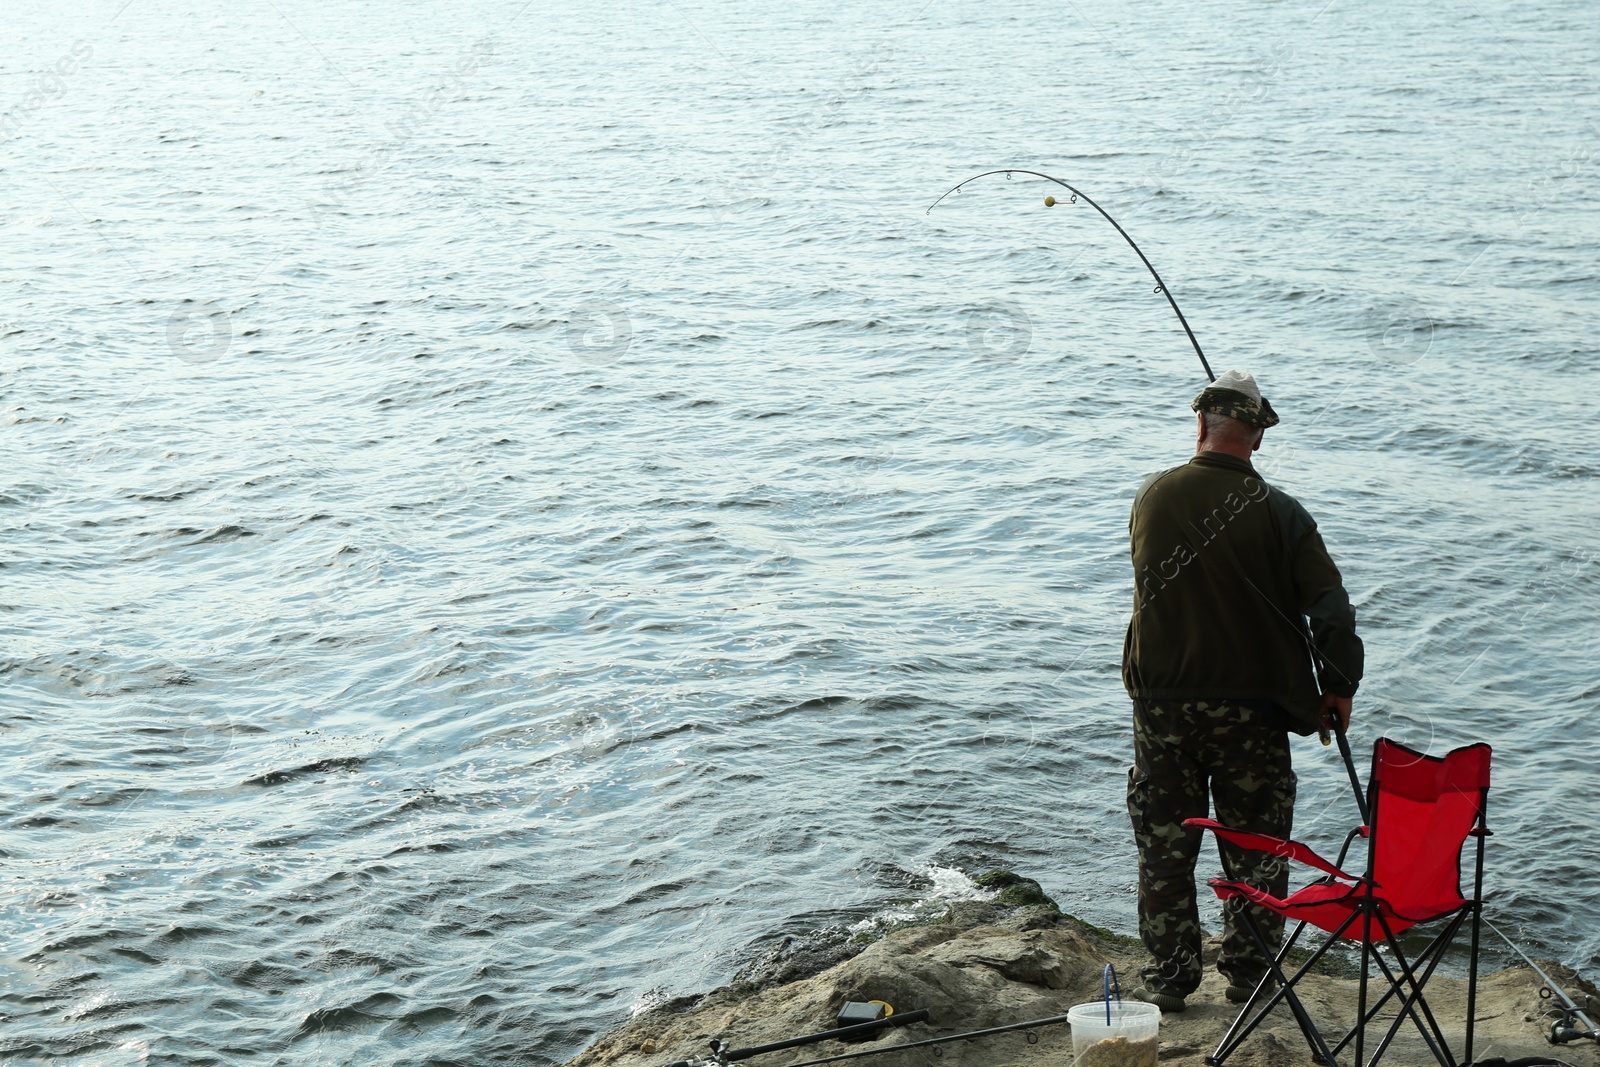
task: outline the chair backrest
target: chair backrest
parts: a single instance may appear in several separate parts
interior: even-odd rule
[[[1443,757],[1431,757],[1387,738],[1380,738],[1374,749],[1368,808],[1372,818],[1369,872],[1383,897],[1403,916],[1434,915],[1461,905],[1460,853],[1467,834],[1482,821],[1490,779],[1491,746],[1479,743],[1454,750]]]

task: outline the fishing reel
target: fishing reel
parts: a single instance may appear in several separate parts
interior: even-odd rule
[[[1584,1039],[1600,1041],[1600,1029],[1583,1030],[1574,1025],[1578,1021],[1575,1013],[1559,1008],[1556,1018],[1551,1021],[1546,1039],[1552,1044],[1561,1045]]]
[[[1556,1005],[1547,1010],[1546,1015],[1551,1018],[1546,1036],[1550,1044],[1561,1045],[1584,1039],[1600,1041],[1600,1028],[1582,1028],[1590,1021],[1576,1005]],[[1549,986],[1543,986],[1539,991],[1540,999],[1551,1000],[1555,995]],[[1595,1000],[1592,996],[1585,995],[1585,1003],[1592,1008]]]
[[[710,1051],[710,1056],[706,1058],[691,1058],[680,1062],[685,1067],[742,1067],[728,1058],[729,1048],[728,1044],[719,1038],[712,1038],[709,1043]]]

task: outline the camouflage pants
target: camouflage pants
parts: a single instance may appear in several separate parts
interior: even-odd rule
[[[1134,763],[1129,774],[1128,807],[1139,855],[1138,907],[1140,936],[1154,961],[1142,973],[1147,984],[1159,991],[1185,996],[1197,989],[1202,975],[1201,940],[1194,873],[1205,834],[1182,827],[1184,819],[1208,816],[1208,797],[1214,803],[1216,820],[1232,827],[1287,838],[1291,830],[1295,789],[1286,729],[1261,711],[1235,704],[1198,702],[1134,703]],[[1248,930],[1234,920],[1233,909],[1243,904],[1235,900],[1227,905],[1218,967],[1234,984],[1253,984],[1267,968]],[[1284,858],[1222,845],[1232,875],[1280,897],[1286,892],[1287,868]],[[1251,904],[1250,909],[1270,947],[1281,944],[1283,918]]]

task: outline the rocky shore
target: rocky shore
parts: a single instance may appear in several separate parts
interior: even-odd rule
[[[1137,943],[1062,914],[1029,880],[998,872],[987,877],[997,893],[993,900],[955,903],[935,919],[889,931],[877,939],[842,939],[834,943],[780,944],[720,990],[656,1006],[598,1039],[567,1067],[661,1067],[706,1052],[713,1037],[743,1048],[829,1029],[845,1001],[883,1000],[903,1012],[925,1007],[930,1020],[890,1031],[869,1044],[831,1041],[755,1057],[754,1067],[786,1067],[825,1056],[1066,1014],[1071,1006],[1100,998],[1104,965],[1111,962],[1131,987],[1144,957]],[[1528,967],[1517,967],[1479,978],[1475,1051],[1477,1059],[1545,1056],[1578,1067],[1600,1067],[1600,1049],[1588,1041],[1553,1048],[1544,1039],[1545,1014],[1552,1002],[1539,999],[1540,980]],[[1070,1026],[1060,1024],[1022,1031],[948,1043],[933,1049],[886,1052],[857,1061],[871,1067],[998,1067],[1009,1064],[1060,1067],[1074,1062]],[[1223,998],[1225,982],[1214,970],[1215,944],[1208,946],[1208,976],[1184,1013],[1162,1017],[1159,1036],[1159,1063],[1176,1067],[1201,1066],[1238,1011]],[[1311,1063],[1308,1049],[1287,1009],[1282,1006],[1228,1061],[1231,1067],[1284,1067]],[[1308,1009],[1330,1034],[1343,1033],[1331,1023],[1353,1018],[1358,982],[1350,976],[1311,974],[1301,988]],[[1429,983],[1429,1000],[1459,1055],[1465,1008],[1465,981],[1439,976]],[[1417,1066],[1433,1061],[1408,1024],[1383,1062]],[[1596,990],[1565,967],[1541,964],[1573,996]]]

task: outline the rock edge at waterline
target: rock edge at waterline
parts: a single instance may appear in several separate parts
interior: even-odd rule
[[[846,1000],[885,1000],[901,1011],[928,1008],[930,1021],[894,1031],[869,1045],[832,1041],[755,1057],[754,1067],[784,1067],[823,1056],[1064,1014],[1072,1005],[1099,999],[1104,965],[1112,962],[1131,988],[1143,957],[1136,944],[1062,914],[1051,903],[1010,908],[970,902],[953,906],[941,922],[895,930],[875,942],[794,955],[778,951],[744,972],[740,980],[711,993],[654,1007],[602,1036],[567,1067],[659,1067],[707,1052],[709,1039],[717,1036],[740,1048],[826,1030]],[[1553,1048],[1543,1038],[1543,1014],[1552,1003],[1538,999],[1539,980],[1528,967],[1516,967],[1480,978],[1474,1058],[1549,1055],[1578,1067],[1600,1067],[1600,1052],[1591,1041]],[[1072,1063],[1071,1028],[1063,1024],[1041,1028],[1033,1045],[1019,1032],[945,1044],[937,1060],[927,1050],[886,1053],[857,1061],[871,1067],[995,1067],[1012,1064],[1050,1067]],[[1215,943],[1207,946],[1208,975],[1183,1014],[1162,1018],[1159,1062],[1177,1067],[1203,1064],[1238,1011],[1224,999],[1225,981],[1214,970]],[[1287,1010],[1281,1007],[1229,1060],[1230,1067],[1289,1067],[1310,1062],[1306,1046]],[[1301,991],[1312,1017],[1324,1021],[1353,1018],[1357,981],[1315,973],[1304,980]],[[1429,1000],[1459,1055],[1465,1010],[1465,981],[1436,976],[1429,983]],[[1408,1024],[1384,1060],[1400,1066],[1433,1062]],[[1574,997],[1595,990],[1564,967],[1543,965]]]

